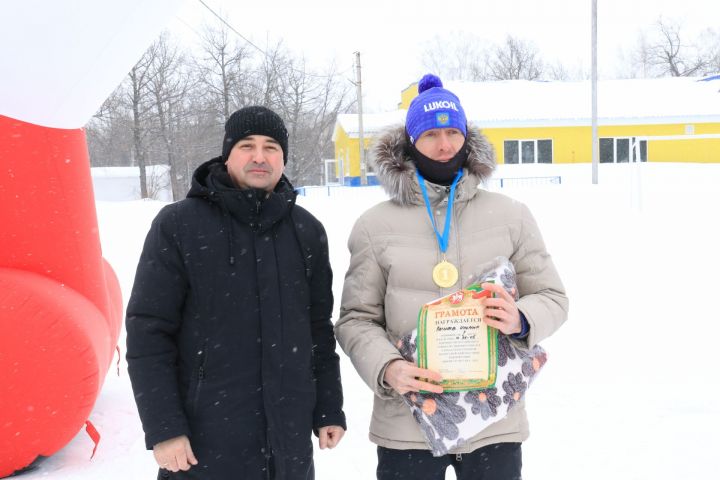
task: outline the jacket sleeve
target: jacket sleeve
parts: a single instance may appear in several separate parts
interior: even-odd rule
[[[311,280],[311,331],[313,343],[313,371],[316,382],[316,404],[313,414],[313,428],[316,430],[322,427],[336,425],[347,429],[345,417],[342,409],[343,405],[343,395],[339,362],[339,357],[336,352],[336,343],[331,320],[333,305],[332,280],[332,272],[329,260],[328,240],[324,229],[318,221],[318,233],[319,255],[315,258]]]
[[[515,251],[510,260],[515,267],[518,290],[520,298],[517,304],[519,309],[524,315],[529,325],[529,334],[525,339],[529,347],[535,345],[555,332],[567,319],[569,303],[565,290],[551,258],[547,251],[539,229],[530,211],[526,206],[522,205],[520,234],[517,240]]]
[[[373,391],[381,398],[391,398],[393,391],[380,383],[382,373],[389,362],[396,359],[402,359],[400,352],[393,344],[386,331],[384,304],[387,281],[386,276],[375,255],[370,237],[361,217],[356,223],[349,238],[348,245],[350,252],[350,265],[345,278],[340,311],[340,317],[335,327],[335,333],[342,348],[349,357],[360,376]]]
[[[181,435],[191,435],[179,392],[176,367],[178,354],[175,336],[181,325],[182,309],[188,289],[187,276],[179,250],[174,205],[164,207],[155,219],[146,238],[138,266],[126,316],[128,371],[140,417],[145,433],[146,447],[150,449],[159,442]]]

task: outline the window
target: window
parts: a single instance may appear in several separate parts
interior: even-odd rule
[[[639,144],[640,160],[642,162],[647,162],[647,141],[645,140],[641,140]],[[635,158],[635,155],[633,155],[633,158]]]
[[[616,139],[616,163],[629,163],[630,144],[630,140],[626,138]]]
[[[518,145],[518,141],[504,141],[504,162],[507,164],[515,164],[519,163]]]
[[[535,141],[521,141],[522,155],[522,163],[526,164],[527,163],[535,163]]]
[[[614,163],[614,139],[610,138],[600,138],[599,141],[599,163]]]
[[[619,138],[599,138],[599,163],[628,163],[630,160],[637,161],[638,153],[636,153],[635,146],[636,141],[635,137],[623,137]],[[647,140],[641,140],[638,145],[639,155],[639,159],[642,163],[647,161]]]
[[[537,161],[539,163],[545,163],[549,164],[552,163],[552,140],[537,140],[537,150],[538,154]]]
[[[525,164],[534,163],[552,163],[552,140],[508,140],[504,141],[504,164],[516,164],[521,163]]]

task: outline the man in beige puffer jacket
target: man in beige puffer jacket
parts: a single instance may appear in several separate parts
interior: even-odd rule
[[[435,384],[419,381],[417,377],[440,380],[439,373],[423,370],[404,360],[395,345],[400,338],[417,327],[418,312],[424,304],[464,287],[479,267],[499,256],[507,257],[515,267],[519,301],[500,293],[487,310],[498,312],[482,320],[526,346],[533,346],[556,331],[567,318],[568,298],[533,217],[525,205],[506,196],[480,189],[496,167],[493,147],[477,129],[468,128],[460,101],[434,75],[426,75],[419,84],[420,95],[412,101],[405,125],[387,130],[374,145],[377,176],[391,199],[368,210],[356,222],[348,241],[351,258],[343,290],[340,317],[334,329],[339,342],[363,379],[375,393],[369,439],[378,445],[378,480],[404,475],[415,480],[444,478],[446,467],[452,464],[459,479],[519,479],[522,463],[520,445],[530,434],[523,400],[504,417],[467,441],[464,446],[439,459],[431,456],[419,427],[400,395],[412,390],[443,391]],[[444,289],[433,282],[433,267],[445,259],[457,268],[458,282]],[[444,254],[438,245],[450,209],[450,224]],[[448,209],[450,190],[455,194]],[[426,201],[420,181],[425,185]],[[456,174],[462,168],[459,182]]]

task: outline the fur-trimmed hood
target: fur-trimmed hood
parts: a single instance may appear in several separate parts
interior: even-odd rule
[[[408,152],[407,139],[403,125],[390,128],[382,133],[373,147],[373,159],[377,177],[382,186],[394,202],[404,205],[410,205],[422,202],[422,195],[417,182],[416,167]],[[468,125],[467,143],[468,157],[463,167],[466,174],[460,182],[473,184],[468,187],[474,188],[488,180],[496,167],[495,153],[492,146],[484,135],[475,127]]]

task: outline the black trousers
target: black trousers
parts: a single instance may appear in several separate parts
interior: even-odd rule
[[[156,480],[224,480],[236,478],[246,480],[274,480],[276,476],[275,458],[264,458],[257,457],[257,465],[249,467],[249,463],[245,462],[239,466],[231,473],[218,474],[217,472],[209,472],[205,470],[203,465],[194,466],[189,471],[173,473],[166,470],[160,469]],[[297,480],[314,480],[315,476],[313,460],[304,466],[292,465],[290,470],[287,471],[285,478]]]
[[[377,480],[397,480],[401,479],[424,480],[444,480],[447,466],[452,466],[456,472],[457,480],[521,480],[522,460],[521,443],[500,443],[483,447],[472,452],[459,455],[451,454],[434,458],[429,450],[400,450],[378,447],[378,457]]]
[[[199,463],[188,470],[174,473],[163,469],[159,470],[157,480],[274,480],[278,478],[285,480],[314,480],[313,450],[310,431],[300,446],[301,451],[296,450],[280,455],[273,453],[266,457],[266,452],[270,451],[262,431],[248,431],[246,436],[240,435],[228,428],[223,433],[214,429],[210,435],[201,430],[194,435],[192,445],[194,453]]]

